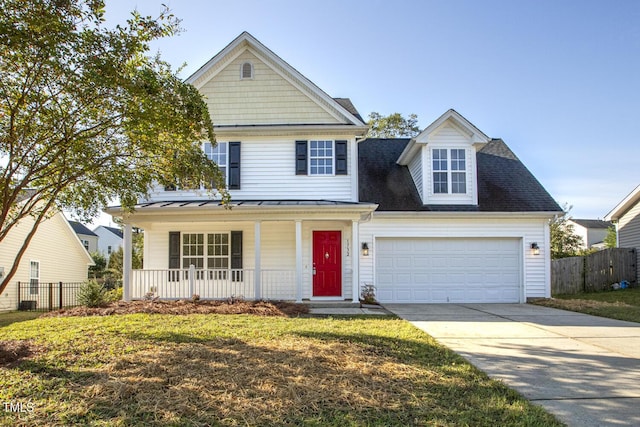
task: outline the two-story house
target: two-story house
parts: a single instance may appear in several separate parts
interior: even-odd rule
[[[350,300],[357,303],[363,284],[373,284],[381,302],[522,302],[530,297],[550,297],[549,219],[562,210],[502,141],[489,138],[453,109],[446,112],[414,139],[363,139],[368,128],[348,98],[332,98],[245,31],[187,80],[205,95],[214,123],[218,145],[203,143],[203,151],[225,171],[233,209],[226,209],[204,190],[156,187],[131,215],[124,216],[125,298],[140,298],[150,291],[163,298],[189,298],[196,293],[202,298],[226,298],[232,295],[254,298],[305,300]],[[145,229],[145,270],[130,270],[131,226]],[[123,216],[118,206],[106,210],[112,215]]]

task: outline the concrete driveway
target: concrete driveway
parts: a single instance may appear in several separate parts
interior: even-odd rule
[[[640,324],[620,321],[526,304],[385,304],[386,309],[407,320],[468,360],[491,377],[502,381],[531,401],[544,407],[570,426],[640,426]]]

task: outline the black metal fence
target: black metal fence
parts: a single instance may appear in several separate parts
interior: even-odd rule
[[[51,311],[78,305],[77,298],[78,292],[84,282],[74,282],[70,283],[56,282],[45,283],[34,281],[29,282],[17,282],[18,298],[18,310],[29,311]]]

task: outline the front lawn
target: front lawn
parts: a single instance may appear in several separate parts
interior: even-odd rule
[[[633,288],[614,291],[609,291],[569,295],[557,295],[552,299],[536,301],[533,303],[545,306],[579,312],[604,317],[635,322],[640,322],[640,288]]]
[[[0,416],[1,425],[186,426],[220,425],[399,426],[422,425],[447,426],[493,426],[498,425],[555,426],[562,425],[541,408],[532,404],[499,382],[494,381],[408,323],[393,317],[377,318],[301,318],[206,314],[176,315],[154,314],[129,314],[109,316],[41,318],[0,327],[0,340],[6,349],[0,371],[0,399],[6,407]]]

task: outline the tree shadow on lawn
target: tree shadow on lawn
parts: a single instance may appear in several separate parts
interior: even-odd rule
[[[20,367],[50,382],[48,401],[56,401],[62,394],[67,403],[62,411],[49,411],[40,418],[34,413],[33,424],[58,423],[81,425],[96,422],[120,423],[126,425],[349,425],[408,425],[447,424],[494,425],[501,422],[526,425],[533,413],[547,425],[553,425],[553,419],[533,410],[515,393],[488,379],[450,351],[427,342],[368,335],[296,331],[277,338],[249,343],[237,338],[223,338],[204,341],[189,334],[167,333],[160,336],[138,331],[128,334],[132,340],[150,340],[156,344],[151,348],[113,358],[103,366],[82,371],[50,366],[45,363],[26,363]]]

